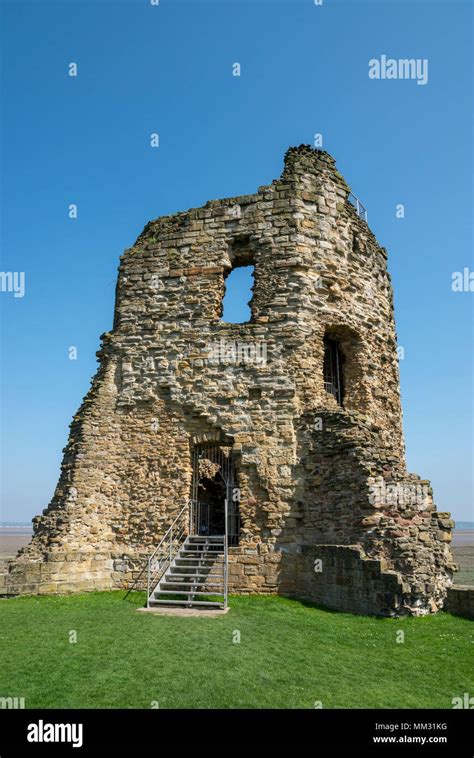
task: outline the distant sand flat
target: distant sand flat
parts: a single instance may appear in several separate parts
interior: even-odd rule
[[[30,540],[31,536],[31,532],[29,533],[25,530],[20,532],[13,530],[4,529],[0,535],[0,558],[6,558],[13,557],[21,547],[25,546]]]
[[[460,546],[474,546],[474,530],[459,530],[455,529],[453,533],[453,537],[452,544],[453,547]]]

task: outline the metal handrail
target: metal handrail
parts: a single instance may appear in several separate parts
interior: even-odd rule
[[[225,523],[224,546],[224,564],[223,568],[224,590],[224,608],[226,609],[228,605],[228,500],[226,497],[225,504]]]
[[[152,560],[157,551],[158,551],[166,539],[168,535],[172,530],[177,521],[178,521],[184,512],[184,511],[188,509],[190,501],[187,501],[185,506],[181,510],[172,523],[165,534],[160,542],[153,552],[149,557],[149,561]]]
[[[355,195],[351,192],[350,192],[347,199],[348,199],[349,203],[355,207],[358,216],[361,218],[367,223],[368,217],[367,211],[365,207]]]
[[[168,569],[173,563],[182,545],[188,536],[199,532],[199,508],[201,504],[198,500],[188,500],[175,518],[155,549],[148,559],[147,566],[147,607],[150,607],[150,599]],[[228,598],[228,538],[229,534],[228,517],[228,499],[225,503],[225,521],[223,575],[224,593],[224,607],[227,608]]]
[[[187,513],[186,519],[178,526],[179,521],[183,519],[183,514],[189,510],[191,501],[187,501],[168,529],[158,545],[148,559],[147,586],[147,607],[149,607],[149,602],[151,593],[156,586],[166,570],[171,564],[176,554],[177,550],[172,548],[174,544],[180,546],[188,534],[190,526]]]
[[[141,592],[146,590],[140,582],[144,582],[144,575],[147,570],[148,564],[148,559],[147,559],[143,566],[139,572],[138,576],[134,579],[131,585],[127,589],[124,596],[124,600],[127,600],[130,596],[136,592]]]

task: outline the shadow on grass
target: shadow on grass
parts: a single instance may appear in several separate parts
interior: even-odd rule
[[[121,591],[122,595],[122,600],[137,606],[138,607],[146,607],[146,592],[141,590],[129,589],[130,590]]]

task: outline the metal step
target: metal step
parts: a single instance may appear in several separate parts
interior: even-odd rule
[[[190,552],[186,552],[176,556],[175,560],[193,560],[197,561],[208,560],[206,561],[212,560],[216,561],[223,555],[220,553],[208,553],[208,552],[197,555]]]
[[[175,578],[177,576],[188,576],[193,577],[200,576],[223,577],[223,571],[215,571],[211,572],[211,567],[205,566],[191,566],[187,565],[185,566],[179,566],[173,567],[174,570],[166,572],[163,574],[162,578],[169,577]],[[182,571],[179,571],[180,567]]]
[[[202,555],[198,557],[194,556],[188,557],[184,557],[180,555],[176,556],[175,560],[192,561],[208,561],[210,560],[215,561],[218,556],[219,555],[213,555],[205,554],[207,555]]]
[[[191,541],[196,542],[200,542],[205,541],[203,542],[216,541],[220,541],[223,543],[225,539],[225,535],[189,535],[187,539],[191,542]]]
[[[206,594],[214,594],[219,596],[224,594],[224,588],[222,585],[217,587],[212,587],[200,585],[190,585],[186,586],[180,585],[173,587],[166,585],[166,589],[156,589],[153,594],[156,596],[162,593],[179,595],[184,594],[191,594],[195,595]]]
[[[194,587],[198,586],[223,588],[223,582],[217,583],[182,581],[178,581],[174,582],[169,580],[162,580],[159,585],[165,585],[173,587],[174,586],[178,587],[187,586]]]
[[[175,557],[175,560],[192,561],[198,562],[203,561],[219,561],[221,554],[211,554],[207,553],[204,557],[203,555],[198,556],[191,554],[179,555]]]
[[[193,579],[200,578],[206,579],[207,578],[215,578],[222,579],[222,574],[202,574],[182,573],[177,574],[169,574],[174,578],[180,577]]]
[[[202,585],[210,583],[218,584],[223,582],[223,576],[214,576],[209,579],[206,577],[202,577],[202,575],[188,575],[181,578],[178,578],[173,575],[173,577],[163,578],[162,582],[166,583],[168,582],[174,586],[177,584],[187,583],[201,586]],[[156,586],[158,586],[158,582]]]
[[[201,578],[206,581],[212,581],[214,580],[219,582],[223,580],[223,574],[212,574],[194,573],[187,572],[178,574],[173,573],[163,576],[160,581],[167,581],[169,580],[173,582],[187,581],[194,582],[201,579]]]
[[[176,605],[195,606],[199,606],[218,607],[223,608],[223,602],[206,601],[178,600],[162,599],[164,600],[154,599],[150,599],[149,602],[150,606],[161,604],[164,605]]]
[[[215,550],[180,550],[176,558],[183,558],[188,555],[191,558],[217,558],[224,553],[220,552],[219,553]]]
[[[181,591],[177,590],[155,590],[153,594],[155,597],[159,595],[180,595],[182,594],[188,596],[213,596],[217,597],[223,594],[219,592],[197,591],[185,590]]]
[[[194,569],[199,570],[205,571],[209,571],[220,568],[212,563],[196,563],[186,562],[182,564],[176,564],[172,566],[169,570],[174,569],[178,570],[181,569],[186,572],[186,571]]]

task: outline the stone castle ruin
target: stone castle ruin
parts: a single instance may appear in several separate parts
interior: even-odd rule
[[[453,524],[449,514],[436,512],[429,483],[406,471],[392,294],[386,251],[378,245],[333,160],[326,152],[303,146],[288,149],[282,176],[253,194],[221,200],[149,222],[133,247],[122,255],[117,285],[113,330],[103,335],[97,375],[72,424],[56,490],[48,508],[35,519],[32,541],[12,560],[3,578],[3,594],[57,593],[130,587],[148,581],[149,603],[208,604],[213,590],[225,605],[228,593],[278,593],[350,612],[387,615],[434,613],[442,607],[454,568],[449,546]],[[228,273],[240,266],[254,266],[254,282],[249,323],[234,324],[222,321],[222,306]]]

